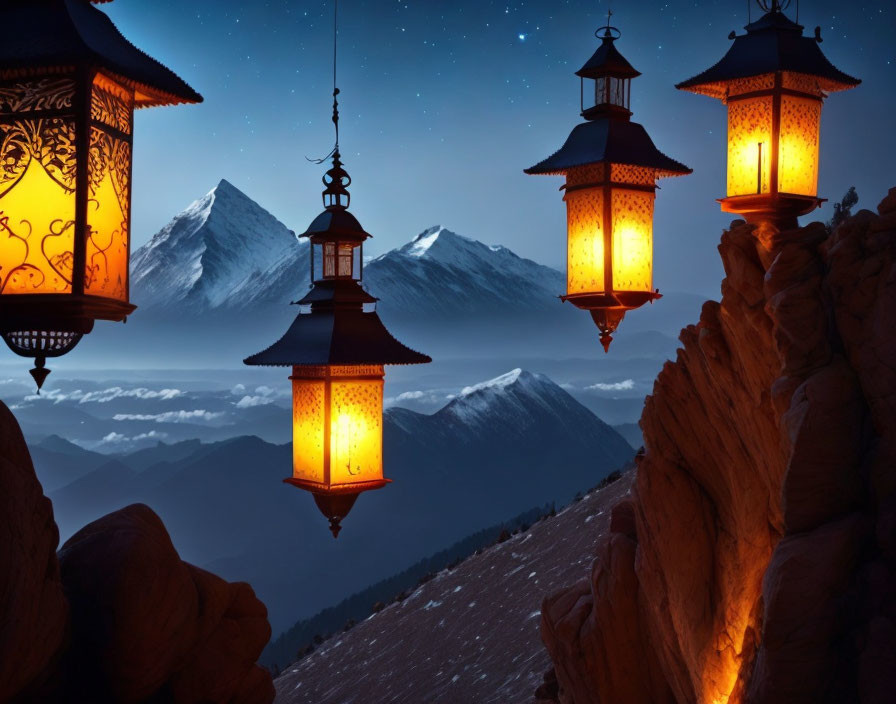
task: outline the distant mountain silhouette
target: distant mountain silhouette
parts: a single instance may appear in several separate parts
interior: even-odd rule
[[[273,445],[254,437],[239,437],[219,443],[162,445],[112,459],[50,493],[63,539],[89,521],[131,502],[146,502],[163,518],[182,556],[229,579],[249,581],[270,609],[275,632],[478,531],[545,503],[563,503],[630,460],[634,450],[615,432],[546,377],[518,370],[469,388],[432,417],[393,407],[385,414],[385,474],[395,482],[382,490],[363,494],[346,521],[338,542],[332,539],[310,496],[280,482],[291,473],[291,446]],[[57,452],[34,455],[39,478],[59,474]]]

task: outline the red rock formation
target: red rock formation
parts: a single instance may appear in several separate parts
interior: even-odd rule
[[[618,526],[600,546],[591,581],[547,598],[543,607],[542,636],[555,665],[561,702],[670,702],[712,704],[751,702],[885,702],[896,690],[896,188],[874,213],[863,211],[829,235],[821,224],[783,233],[734,222],[719,246],[726,272],[721,303],[706,303],[699,324],[683,330],[678,359],[664,366],[641,419],[646,448],[631,499],[617,507]]]
[[[275,697],[271,675],[254,664],[271,635],[265,608],[247,584],[232,584],[180,560],[159,517],[144,505],[130,506],[91,523],[67,541],[57,556],[58,533],[49,500],[44,497],[23,438],[12,413],[0,402],[0,702],[59,704],[87,702],[145,702],[181,704],[270,704]]]

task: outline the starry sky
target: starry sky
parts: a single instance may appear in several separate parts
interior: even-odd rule
[[[436,223],[490,244],[504,244],[522,255],[559,268],[565,267],[565,209],[558,191],[562,178],[525,176],[521,171],[558,149],[579,119],[579,81],[573,74],[598,46],[593,31],[606,22],[607,0],[340,0],[339,75],[343,159],[354,180],[352,210],[375,238],[365,253],[379,254],[405,242]],[[137,116],[134,173],[133,240],[142,245],[175,214],[226,178],[296,231],[302,231],[319,211],[322,168],[304,158],[324,156],[332,146],[332,0],[155,0],[151,3],[122,0],[101,6],[131,41],[175,70],[205,96],[205,104],[140,111]],[[728,50],[727,34],[747,24],[748,0],[700,0],[696,2],[614,0],[613,22],[623,33],[616,46],[643,75],[632,83],[633,119],[645,126],[660,150],[694,168],[694,175],[660,181],[655,218],[655,285],[666,291],[690,291],[716,297],[722,272],[716,248],[721,229],[732,219],[714,201],[724,195],[725,108],[718,101],[674,90],[674,84],[710,67]],[[819,194],[834,200],[855,184],[863,207],[874,208],[896,181],[896,41],[896,7],[891,0],[803,0],[799,20],[809,32],[821,25],[824,52],[839,69],[864,80],[859,88],[830,96],[823,113]],[[830,218],[830,204],[812,219]],[[762,15],[754,3],[751,18]]]

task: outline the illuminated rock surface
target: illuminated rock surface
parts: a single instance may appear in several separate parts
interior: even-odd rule
[[[56,555],[58,533],[50,502],[43,495],[18,425],[6,406],[0,403],[0,702],[30,703],[119,702],[268,704],[274,697],[270,676],[254,664],[271,635],[266,610],[247,584],[228,582],[180,560],[160,519],[147,506],[133,505],[99,519],[75,534]]]
[[[455,568],[441,572],[399,602],[393,603],[345,633],[334,635],[311,654],[284,670],[276,682],[278,704],[368,704],[442,702],[453,704],[502,704],[531,701],[531,694],[549,668],[549,660],[540,641],[538,626],[542,594],[572,580],[586,577],[594,554],[594,539],[607,535],[611,506],[628,492],[632,477],[630,472],[604,489],[592,493],[560,513],[468,559]]]
[[[706,302],[698,325],[685,328],[677,361],[665,364],[641,419],[647,451],[639,466],[632,498],[616,507],[611,534],[601,537],[590,581],[552,594],[543,605],[542,636],[554,662],[560,691],[549,698],[567,704],[602,703],[891,702],[896,685],[896,188],[874,213],[862,211],[829,236],[819,223],[786,234],[786,242],[737,222],[723,235],[720,251],[727,271],[721,303]]]

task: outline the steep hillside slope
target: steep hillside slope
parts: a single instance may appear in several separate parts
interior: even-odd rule
[[[542,594],[568,581],[586,577],[593,557],[593,543],[609,532],[611,518],[610,507],[628,493],[633,474],[627,473],[622,478],[519,534],[441,573],[399,602],[393,603],[344,634],[336,635],[311,654],[290,667],[275,681],[278,704],[372,704],[438,702],[457,704],[501,704],[528,702],[550,664],[539,640],[538,627]]]

